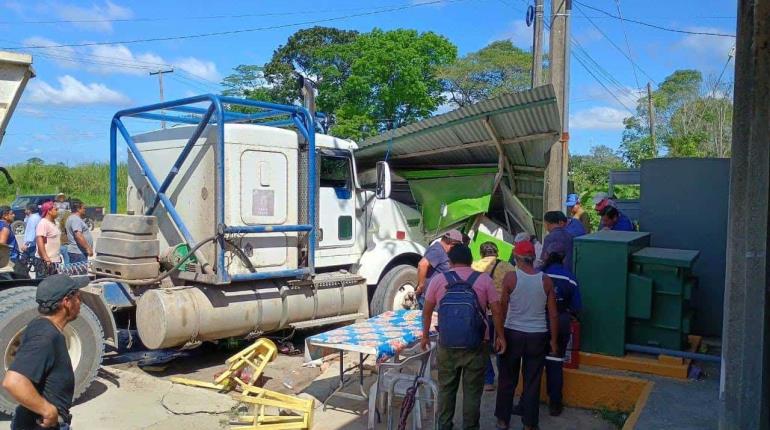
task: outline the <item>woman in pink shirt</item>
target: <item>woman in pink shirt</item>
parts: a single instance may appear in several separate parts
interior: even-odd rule
[[[60,238],[61,232],[55,222],[58,212],[58,210],[53,202],[46,202],[41,207],[41,214],[42,218],[36,228],[36,240],[38,256],[47,263],[57,263],[61,262],[60,250],[61,246]]]

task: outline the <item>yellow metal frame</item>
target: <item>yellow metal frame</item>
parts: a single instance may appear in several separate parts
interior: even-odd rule
[[[249,416],[240,416],[235,424],[247,424],[231,426],[231,430],[254,430],[258,429],[271,430],[311,429],[314,407],[314,399],[302,399],[298,397],[284,394],[257,387],[251,387],[243,387],[243,395],[238,399],[242,402],[253,405],[254,414]],[[278,408],[283,411],[288,410],[297,415],[285,415],[273,416],[266,413],[266,407]]]
[[[237,387],[241,389],[242,395],[238,397],[240,402],[250,405],[253,409],[253,415],[240,415],[230,428],[234,430],[302,430],[311,428],[314,408],[314,401],[280,393],[254,386],[264,371],[268,363],[274,361],[277,355],[277,348],[273,342],[265,338],[260,338],[250,346],[230,357],[226,361],[227,369],[214,379],[214,383],[179,377],[171,377],[172,382],[191,386],[216,390],[222,392],[230,392]],[[267,415],[267,407],[277,408],[284,411],[288,410],[296,415]],[[252,371],[250,378],[243,378],[242,371],[250,367]]]

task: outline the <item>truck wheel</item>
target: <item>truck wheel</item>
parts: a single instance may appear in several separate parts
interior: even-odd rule
[[[417,309],[417,304],[413,297],[417,282],[417,268],[413,266],[404,264],[396,266],[386,273],[378,283],[371,302],[371,315],[377,315],[389,310],[410,309]]]
[[[81,309],[78,318],[67,325],[63,331],[74,370],[75,378],[74,398],[76,399],[85,392],[95,378],[103,356],[103,330],[95,314],[85,304],[81,304]],[[36,287],[18,287],[3,292],[0,302],[0,350],[2,362],[0,369],[0,381],[4,378],[5,374],[13,360],[20,343],[22,332],[30,321],[39,316],[35,299]],[[4,390],[0,390],[0,412],[11,414],[18,403]]]
[[[25,231],[25,225],[24,221],[18,220],[12,223],[10,227],[11,227],[11,232],[12,230],[15,235],[23,235]]]

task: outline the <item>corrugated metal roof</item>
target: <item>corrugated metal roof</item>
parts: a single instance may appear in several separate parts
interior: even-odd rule
[[[544,172],[547,152],[559,138],[561,129],[560,116],[554,91],[550,84],[530,90],[508,94],[464,107],[411,124],[366,140],[360,144],[356,154],[358,162],[364,166],[372,166],[376,161],[384,160],[389,150],[388,161],[395,168],[419,167],[423,168],[478,164],[498,164],[498,152],[495,139],[499,141],[515,173],[515,194],[538,222],[543,217]]]

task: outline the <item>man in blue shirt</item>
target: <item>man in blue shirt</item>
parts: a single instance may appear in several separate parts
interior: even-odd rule
[[[453,229],[444,234],[441,238],[428,247],[423,257],[418,264],[418,278],[415,293],[421,309],[424,303],[426,288],[434,274],[448,272],[451,268],[448,252],[456,245],[463,242],[463,235],[459,230]]]
[[[565,249],[564,264],[566,267],[571,268],[572,262],[573,236],[569,233],[565,227],[568,220],[565,214],[560,211],[549,211],[544,214],[544,224],[548,234],[543,241],[543,246],[540,258],[542,263],[538,266],[542,267],[544,262],[547,261],[549,254],[553,252],[554,246],[558,244],[560,249]]]
[[[589,216],[582,207],[582,205],[577,194],[569,194],[566,201],[568,221],[566,227],[567,231],[575,237],[581,236],[591,232],[591,226]]]
[[[558,354],[554,357],[548,357],[545,365],[547,390],[549,398],[549,411],[552,416],[559,416],[563,409],[562,399],[563,379],[563,361],[570,338],[570,329],[571,321],[582,309],[582,301],[577,281],[574,275],[563,263],[566,250],[561,243],[556,243],[552,248],[548,258],[544,264],[543,270],[552,280],[556,297],[558,314]]]
[[[13,266],[13,272],[8,272],[0,274],[0,278],[8,280],[15,279],[24,279],[29,277],[25,267],[20,260],[20,250],[17,242],[16,237],[11,228],[15,215],[12,209],[8,206],[0,206],[0,243],[5,244],[9,249],[9,254],[10,260]]]
[[[607,206],[600,211],[601,219],[601,226],[603,230],[626,231],[635,231],[636,227],[626,215],[621,212],[616,208],[612,206]]]
[[[36,251],[36,228],[41,219],[38,206],[35,203],[27,205],[25,212],[26,213],[24,237],[22,246],[22,250],[26,255],[31,256],[35,255]]]

